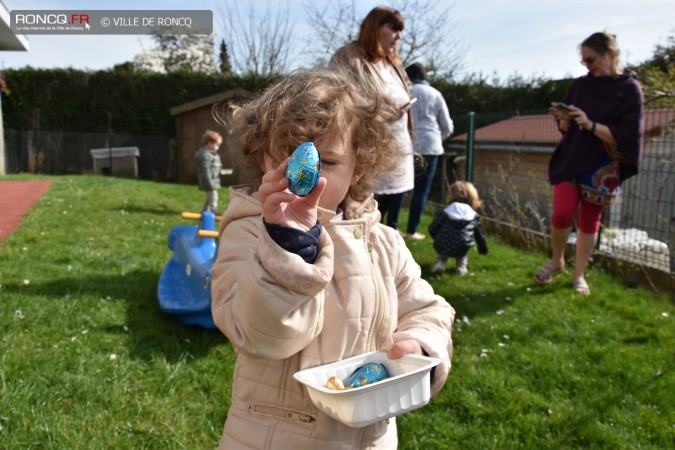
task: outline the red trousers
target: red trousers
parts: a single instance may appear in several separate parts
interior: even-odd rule
[[[598,232],[600,225],[603,210],[603,206],[598,205],[584,201],[581,197],[578,187],[574,184],[569,182],[564,182],[553,185],[553,210],[551,222],[554,227],[562,229],[570,227],[573,225],[575,218],[577,219],[577,229],[581,232],[588,234],[593,234]]]

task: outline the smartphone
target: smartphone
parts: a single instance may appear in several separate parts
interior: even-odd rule
[[[561,102],[553,102],[552,104],[556,109],[567,114],[571,112],[572,110],[569,105],[566,104]]]
[[[417,101],[417,98],[415,97],[414,96],[411,100],[400,107],[402,109],[406,108],[411,105]]]

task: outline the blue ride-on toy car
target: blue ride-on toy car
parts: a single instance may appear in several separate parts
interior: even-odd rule
[[[211,270],[217,254],[218,243],[217,239],[216,222],[217,217],[211,212],[205,211],[200,214],[192,213],[182,213],[183,218],[200,220],[199,226],[177,226],[171,229],[167,242],[168,247],[173,251],[173,256],[162,271],[158,284],[158,299],[160,308],[168,314],[176,315],[186,325],[196,325],[206,328],[216,328],[211,313]]]

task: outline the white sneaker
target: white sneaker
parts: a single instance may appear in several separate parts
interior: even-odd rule
[[[442,274],[445,270],[445,263],[441,261],[436,261],[432,269],[432,273],[433,275],[437,275]]]
[[[411,239],[414,240],[424,240],[426,236],[424,234],[417,232],[413,233],[407,233],[405,234],[405,238]]]

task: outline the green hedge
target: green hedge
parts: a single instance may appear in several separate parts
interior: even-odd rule
[[[169,74],[141,73],[118,68],[110,70],[93,72],[70,69],[40,69],[26,68],[18,70],[5,70],[8,93],[1,98],[5,129],[34,129],[39,124],[42,130],[105,132],[108,127],[108,118],[110,113],[112,129],[116,133],[151,135],[160,134],[175,135],[175,122],[169,111],[172,107],[230,89],[241,88],[254,92],[268,84],[269,80],[252,77],[244,78],[196,73],[173,73]]]
[[[453,82],[439,81],[431,83],[443,94],[452,115],[464,115],[469,112],[482,113],[494,113],[511,112],[515,114],[540,113],[548,108],[551,101],[560,101],[566,94],[573,79],[553,80],[533,80],[527,81],[518,79],[512,80],[503,85],[494,85],[481,78],[472,78],[463,82]]]
[[[110,113],[113,132],[121,134],[154,135],[175,135],[175,122],[169,111],[172,107],[230,89],[239,87],[257,93],[271,81],[258,77],[240,77],[194,73],[179,73],[163,74],[134,72],[127,63],[105,71],[83,71],[72,69],[38,69],[28,68],[5,71],[8,94],[3,96],[2,104],[5,129],[36,129],[39,109],[39,125],[42,130],[105,132],[108,127],[108,114]],[[571,81],[531,80],[514,79],[500,85],[494,85],[482,77],[474,77],[460,82],[436,80],[431,83],[442,92],[453,117],[460,117],[471,111],[478,113],[489,113],[509,111],[515,113],[540,112],[546,109],[551,101],[561,99],[565,94]]]

